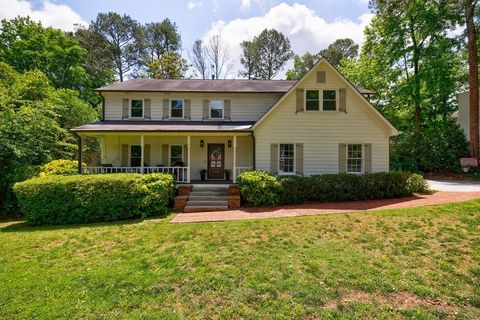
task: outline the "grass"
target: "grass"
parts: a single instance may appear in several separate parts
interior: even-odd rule
[[[314,319],[327,318],[338,319],[373,318],[398,319],[408,318],[433,319],[451,318],[466,319],[480,317],[480,200],[432,207],[362,213],[231,222],[192,224],[169,224],[170,218],[63,227],[29,227],[20,222],[0,223],[0,318],[11,319],[196,319],[200,318],[219,319]]]

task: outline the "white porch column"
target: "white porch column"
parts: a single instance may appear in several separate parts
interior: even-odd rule
[[[141,153],[141,172],[143,175],[144,171],[144,135],[141,135],[140,137]]]
[[[190,183],[191,179],[191,137],[189,134],[187,137],[187,183]]]
[[[237,137],[235,134],[233,137],[233,171],[232,175],[233,179],[233,183],[236,183],[236,151],[237,141]]]

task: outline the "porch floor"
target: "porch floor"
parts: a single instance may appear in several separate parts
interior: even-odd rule
[[[233,181],[231,180],[191,180],[191,182],[189,183],[180,183],[180,182],[177,184],[211,184],[215,185],[216,184],[220,185],[229,184],[233,184]]]

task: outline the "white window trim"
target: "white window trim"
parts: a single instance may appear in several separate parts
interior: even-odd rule
[[[131,144],[128,149],[129,153],[128,155],[129,167],[132,167],[132,161],[131,163],[132,157],[132,147],[136,146],[140,147],[141,150],[141,145],[139,144]],[[132,100],[136,100],[138,99],[134,99]]]
[[[279,142],[278,145],[277,157],[278,175],[296,175],[296,154],[297,156],[296,145],[298,143],[292,142]],[[293,172],[285,172],[281,170],[280,169],[280,145],[283,144],[293,144],[294,151],[293,160]]]
[[[145,99],[137,98],[130,98],[129,101],[129,118],[136,119],[143,119],[145,116]],[[132,101],[134,100],[141,100],[142,102],[142,116],[140,117],[136,117],[132,116]]]
[[[224,100],[210,100],[209,103],[209,119],[212,120],[223,120],[225,115],[225,104]],[[222,103],[222,117],[217,118],[212,117],[212,112],[211,114],[212,108],[212,102],[215,102],[213,101],[218,101]]]
[[[170,144],[169,147],[168,153],[168,157],[169,167],[172,167],[173,165],[171,159],[171,152],[172,146],[177,146],[181,147],[182,153],[182,162],[185,162],[184,157],[184,146],[181,144]]]
[[[322,112],[331,113],[338,112],[339,108],[339,88],[327,87],[323,87],[321,88],[304,88],[304,112]],[[335,91],[336,93],[336,109],[334,110],[324,110],[323,107],[323,92],[324,90],[328,90]],[[307,91],[318,91],[319,93],[319,110],[307,110],[306,108],[307,100],[306,95]]]
[[[347,143],[346,146],[346,158],[345,156],[346,162],[346,173],[351,174],[359,174],[359,175],[364,173],[365,159],[365,147],[363,143],[355,142],[357,143]],[[348,152],[348,146],[351,145],[361,145],[362,151],[362,159],[361,157],[362,162],[361,167],[361,171],[359,172],[352,172],[348,171],[348,159],[349,161]]]
[[[185,115],[185,99],[179,99],[173,98],[169,100],[169,113],[170,119],[184,119]],[[173,100],[182,101],[182,116],[180,117],[173,117],[172,114],[172,107],[171,103]]]

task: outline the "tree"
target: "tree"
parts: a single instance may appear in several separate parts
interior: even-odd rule
[[[208,77],[209,66],[208,65],[208,59],[206,54],[206,50],[203,45],[203,40],[197,39],[192,47],[191,52],[189,52],[189,59],[193,68],[199,73],[202,79],[207,79]]]
[[[123,81],[126,76],[130,73],[136,71],[140,68],[140,64],[142,52],[143,38],[143,33],[139,23],[127,15],[120,16],[119,14],[112,12],[107,13],[99,13],[95,21],[92,21],[90,28],[93,31],[101,35],[110,43],[111,49],[111,58],[115,66],[115,72],[119,80]]]
[[[290,43],[289,39],[275,29],[266,29],[261,32],[259,36],[254,38],[253,42],[254,42],[258,49],[258,63],[257,74],[260,79],[270,80],[273,79],[284,66],[288,60],[290,60],[294,55],[290,47]]]
[[[160,22],[148,23],[145,27],[144,42],[143,46],[147,57],[147,61],[158,59],[165,53],[174,52],[178,52],[181,47],[181,37],[176,24],[172,22],[167,18]]]
[[[355,44],[353,40],[349,38],[345,38],[343,39],[338,39],[334,42],[328,46],[328,48],[321,50],[319,54],[323,57],[327,59],[330,63],[336,67],[340,65],[341,60],[346,59],[351,60],[357,57],[359,48],[358,44]]]
[[[211,66],[211,71],[216,79],[226,78],[232,67],[230,59],[230,50],[228,45],[219,34],[209,37],[205,52],[209,62]]]
[[[286,80],[298,80],[302,78],[315,64],[319,58],[318,54],[314,55],[307,51],[303,56],[295,55],[294,58],[294,65],[293,69],[289,69],[286,74]]]
[[[148,66],[148,74],[150,78],[161,79],[178,79],[184,77],[185,73],[188,68],[186,60],[174,52],[168,52],[161,55],[160,58],[151,60]]]
[[[257,45],[254,41],[243,41],[240,45],[242,49],[242,53],[240,61],[245,70],[239,70],[239,76],[245,77],[249,79],[255,79],[257,75],[258,71],[259,57],[259,51]]]

